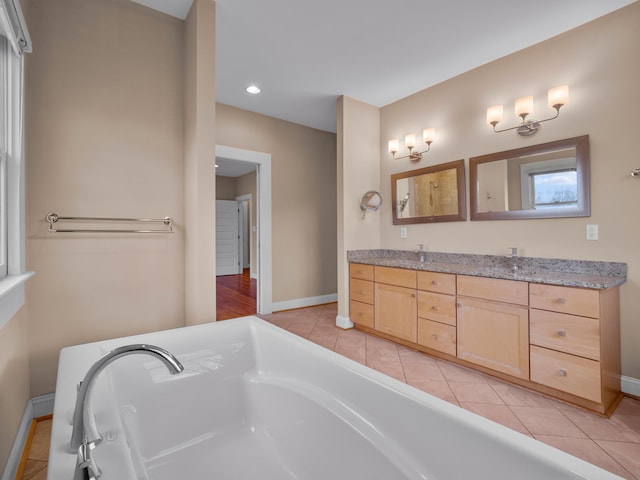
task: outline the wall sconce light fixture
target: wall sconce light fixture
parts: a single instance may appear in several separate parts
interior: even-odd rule
[[[422,155],[430,150],[430,146],[435,137],[435,128],[427,128],[423,130],[423,141],[427,146],[426,150],[420,151],[414,151],[416,140],[415,134],[407,134],[405,137],[405,147],[409,150],[409,154],[399,157],[395,156],[399,149],[399,140],[395,139],[389,140],[388,145],[389,154],[390,152],[394,159],[401,159],[408,158],[413,162],[419,161],[422,157]]]
[[[568,99],[569,89],[568,85],[564,85],[552,88],[548,92],[548,106],[556,111],[554,116],[541,120],[526,120],[527,116],[533,112],[533,97],[529,96],[518,98],[515,102],[515,114],[522,118],[522,123],[514,127],[496,130],[496,125],[503,120],[503,105],[492,106],[487,109],[487,123],[493,126],[494,132],[499,133],[515,129],[521,136],[527,136],[536,133],[541,123],[557,118],[561,107],[568,103]]]

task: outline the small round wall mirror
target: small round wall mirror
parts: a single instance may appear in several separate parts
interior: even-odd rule
[[[382,204],[382,197],[380,193],[376,191],[368,191],[363,195],[361,200],[360,207],[363,212],[376,212],[381,208]]]

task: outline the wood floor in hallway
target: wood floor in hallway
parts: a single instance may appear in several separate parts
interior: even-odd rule
[[[250,269],[244,269],[243,274],[218,276],[216,279],[216,320],[222,320],[257,314],[257,309],[256,301],[257,293],[257,280],[250,278]]]

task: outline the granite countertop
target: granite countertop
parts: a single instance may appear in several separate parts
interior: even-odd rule
[[[530,257],[517,257],[518,268],[515,272],[512,268],[512,258],[508,256],[457,254],[437,252],[426,252],[425,262],[420,262],[416,251],[390,250],[354,250],[347,253],[348,262],[435,272],[467,275],[501,279],[515,280],[535,283],[597,289],[605,289],[621,285],[626,282],[627,263],[578,260],[550,259]]]

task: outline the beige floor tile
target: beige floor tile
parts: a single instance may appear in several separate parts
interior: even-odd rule
[[[476,383],[487,383],[485,376],[480,373],[467,368],[456,365],[442,360],[438,360],[438,365],[446,380],[450,381]]]
[[[615,412],[616,413],[627,415],[631,415],[640,416],[640,400],[633,399],[625,396],[621,401],[617,408]]]
[[[551,407],[554,405],[544,396],[528,390],[501,382],[490,382],[490,384],[494,390],[507,405],[536,407]]]
[[[443,380],[421,380],[409,379],[407,383],[412,386],[432,395],[455,405],[459,405],[455,396],[451,390],[448,383]]]
[[[496,393],[489,384],[485,383],[456,382],[452,381],[448,381],[450,387],[459,402],[464,403],[470,402],[475,403],[500,404],[505,404]]]
[[[549,435],[579,438],[586,438],[586,435],[577,427],[560,411],[554,408],[524,407],[526,406],[511,406],[510,408],[527,429],[530,432],[535,435]]]
[[[366,340],[366,361],[368,366],[380,372],[402,381],[406,380],[396,345],[391,342],[374,338],[369,335]]]
[[[46,420],[41,420],[37,422],[35,432],[29,453],[29,459],[38,460],[46,462],[48,460],[49,448],[49,441],[51,434],[52,422],[51,418]]]
[[[444,380],[444,377],[439,368],[436,360],[419,352],[408,349],[400,349],[399,354],[407,381],[408,380]]]
[[[46,470],[47,466],[47,462],[38,460],[28,459],[25,464],[25,467],[23,473],[22,480],[30,480],[34,478],[37,474],[43,470],[47,471]]]
[[[601,447],[619,463],[638,479],[640,479],[640,444],[632,443],[605,441],[596,440],[596,443]]]
[[[563,414],[567,417],[592,439],[597,440],[602,440],[628,442],[640,443],[640,432],[637,432],[625,424],[623,416],[614,414],[609,418],[603,417],[578,408],[562,409]],[[640,416],[638,419],[640,424]]]
[[[343,346],[337,345],[334,351],[337,353],[353,360],[366,366],[366,352],[364,346],[360,347],[356,346]]]
[[[580,439],[564,437],[544,435],[535,435],[536,439],[581,459],[600,467],[621,477],[630,480],[636,480],[630,472],[624,468],[600,447],[597,443],[590,439]]]
[[[337,336],[337,332],[328,333],[323,331],[316,328],[311,333],[308,338],[311,341],[315,343],[331,350],[334,350],[336,344]]]
[[[311,333],[313,329],[313,324],[291,324],[287,329],[288,331],[300,336],[304,338],[308,338]]]
[[[466,403],[460,402],[460,406],[481,416],[519,432],[527,434],[529,433],[522,423],[506,405],[502,405],[483,403]]]

